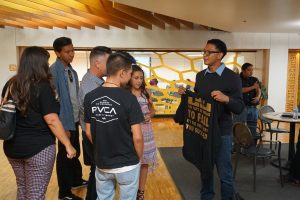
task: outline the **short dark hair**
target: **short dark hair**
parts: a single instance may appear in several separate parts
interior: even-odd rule
[[[90,53],[90,57],[89,57],[91,61],[94,57],[101,56],[107,54],[109,54],[109,56],[112,52],[113,51],[109,48],[104,46],[97,46],[93,48]]]
[[[121,53],[123,55],[133,63],[131,64],[136,64],[136,60],[135,59],[132,55],[127,52],[123,51],[117,51],[114,53]]]
[[[127,70],[131,69],[131,65],[135,62],[135,60],[129,53],[122,51],[118,51],[116,52],[111,54],[108,59],[107,62],[106,67],[107,65],[107,76],[117,75],[115,74],[122,69]]]
[[[72,44],[72,40],[70,38],[66,37],[62,37],[55,39],[53,43],[53,45],[54,51],[58,52],[62,52],[61,51],[64,46],[70,45]]]
[[[216,50],[217,49],[221,52],[223,53],[223,57],[222,58],[227,54],[227,47],[226,45],[222,40],[218,39],[211,39],[207,41],[207,44],[212,44],[216,46]]]
[[[244,63],[241,68],[242,68],[243,72],[245,70],[247,70],[247,68],[253,66],[251,63]]]

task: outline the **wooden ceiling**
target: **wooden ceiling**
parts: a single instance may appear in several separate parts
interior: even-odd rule
[[[121,29],[128,27],[135,29],[142,27],[148,29],[152,29],[153,25],[163,30],[168,26],[174,27],[176,29],[199,29],[213,31],[221,31],[221,30],[193,23],[192,22],[179,19],[133,7],[107,0],[0,0],[0,27],[4,28],[6,26],[20,28],[24,28],[24,27],[37,29],[40,27],[52,29],[53,27],[65,29],[69,27],[77,29],[81,29],[83,27],[91,29],[98,27],[106,29],[110,29],[110,27],[115,27]]]

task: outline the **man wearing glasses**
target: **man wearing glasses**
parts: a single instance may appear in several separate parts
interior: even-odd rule
[[[218,39],[212,39],[207,41],[203,55],[204,64],[208,66],[208,68],[201,71],[197,74],[196,78],[195,89],[194,87],[195,92],[207,99],[211,99],[220,103],[221,107],[218,114],[219,114],[218,124],[221,137],[221,144],[215,162],[220,180],[221,190],[221,199],[227,200],[238,199],[242,199],[235,191],[231,160],[232,138],[232,113],[238,114],[241,113],[244,107],[242,96],[242,86],[240,78],[232,70],[228,69],[222,61],[227,52],[227,48],[225,43]],[[213,176],[206,176],[201,174],[202,187],[201,190],[201,200],[210,200],[214,199],[214,181]],[[184,93],[185,89],[181,88],[181,92],[179,89],[179,93]]]
[[[58,141],[58,149],[56,165],[57,175],[59,190],[59,199],[68,200],[77,200],[81,198],[71,193],[71,188],[75,189],[81,187],[86,186],[87,182],[82,179],[82,169],[81,164],[78,158],[80,154],[79,133],[79,107],[77,98],[79,86],[78,76],[76,72],[72,67],[70,63],[73,61],[74,55],[74,50],[72,40],[66,37],[61,37],[54,40],[53,47],[58,59],[51,65],[50,69],[53,76],[53,82],[59,99],[60,109],[59,117],[69,137],[72,144],[78,153],[74,159],[68,159],[64,146]]]

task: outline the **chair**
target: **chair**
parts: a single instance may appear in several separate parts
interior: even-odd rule
[[[263,137],[263,133],[262,129],[263,130],[259,124],[257,122],[248,120],[246,123],[248,128],[249,128],[253,138],[256,144],[258,140],[260,143]],[[252,133],[251,130],[252,128],[256,129],[255,133]]]
[[[272,137],[274,132],[276,135],[275,141],[276,140],[277,142],[278,137],[278,133],[289,133],[289,131],[285,129],[279,128],[279,122],[277,122],[277,126],[276,127],[272,127],[271,125],[273,121],[264,117],[263,114],[270,112],[275,112],[275,111],[271,106],[268,105],[261,107],[258,112],[258,116],[262,126],[262,131],[269,132],[270,134],[270,138],[271,142],[273,140]],[[272,142],[270,145],[270,148],[272,148]],[[275,150],[277,147],[278,146],[275,146]]]
[[[256,189],[256,172],[257,158],[269,159],[273,157],[274,156],[278,157],[279,163],[279,168],[281,187],[283,187],[283,180],[281,162],[281,142],[279,141],[269,141],[261,140],[256,144],[254,143],[254,139],[249,129],[246,124],[238,122],[234,124],[233,129],[233,133],[235,145],[237,151],[236,156],[234,170],[234,177],[236,177],[236,175],[238,163],[239,158],[241,155],[253,158],[253,190],[255,193]],[[277,143],[278,145],[278,150],[277,154],[270,148],[264,148],[263,145],[265,143]],[[265,166],[265,161],[264,164]]]

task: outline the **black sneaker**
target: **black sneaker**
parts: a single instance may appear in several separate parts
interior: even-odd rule
[[[72,186],[72,189],[77,189],[85,187],[87,187],[88,183],[88,181],[82,180],[83,181],[79,184],[76,184]]]
[[[66,196],[60,197],[59,196],[59,200],[84,200],[82,198],[73,194],[71,194]]]

